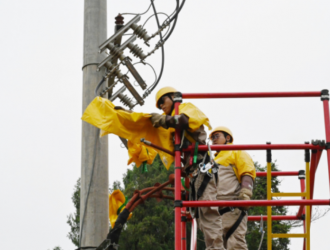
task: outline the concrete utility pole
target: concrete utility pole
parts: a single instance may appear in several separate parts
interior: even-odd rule
[[[89,246],[94,247],[99,245],[106,237],[109,230],[108,203],[108,137],[98,138],[99,134],[97,128],[85,122],[82,122],[82,146],[81,179],[80,222],[80,247]],[[97,65],[105,58],[98,51],[98,46],[104,42],[107,38],[107,0],[84,0],[84,38],[83,61],[83,97],[82,110],[84,111],[88,105],[94,98],[94,90],[104,74],[104,70],[97,72]],[[86,198],[87,200],[87,205],[85,209]]]

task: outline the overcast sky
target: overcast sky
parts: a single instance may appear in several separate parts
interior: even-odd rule
[[[33,249],[48,250],[58,245],[67,250],[76,248],[66,236],[70,229],[66,223],[67,217],[74,209],[71,199],[75,183],[80,176],[81,158],[81,131],[83,31],[83,0],[50,0],[10,1],[0,0],[0,27],[1,31],[0,48],[0,77],[3,88],[0,92],[1,114],[0,167],[0,194],[2,198],[0,209],[0,249]],[[194,0],[187,1],[181,13],[175,30],[165,46],[165,67],[163,77],[157,89],[170,85],[183,92],[247,92],[270,91],[318,91],[329,88],[330,46],[330,1],[289,1],[238,1]],[[224,125],[232,129],[236,144],[260,144],[269,141],[273,143],[303,143],[312,139],[325,139],[322,103],[319,98],[258,99],[190,100],[208,116],[213,126]],[[109,183],[121,179],[126,170],[132,167],[126,165],[128,159],[126,149],[121,148],[119,138],[109,135]],[[113,34],[115,16],[119,13],[131,12],[138,13],[144,12],[150,4],[147,0],[108,1],[108,37]],[[330,244],[329,234],[330,214],[312,224],[311,249],[323,249]],[[278,152],[272,154],[280,169],[296,171],[304,168],[304,151]],[[316,175],[315,198],[329,199],[329,186],[326,156],[324,152]],[[300,192],[298,177],[285,177],[279,189],[283,192]],[[169,14],[175,9],[175,1],[155,0],[157,10]],[[148,113],[157,111],[154,105],[154,92],[142,107],[137,107],[135,111]],[[138,70],[149,86],[154,81],[153,73],[147,66],[139,65]],[[159,73],[160,65],[160,50],[147,60]],[[248,151],[254,160],[264,165],[266,159],[265,152]],[[302,239],[292,239],[290,249],[302,250]],[[149,35],[157,31],[153,17],[146,25]],[[151,15],[150,11],[142,17],[141,24]],[[290,213],[295,214],[298,208],[290,208]],[[303,232],[301,227],[292,232]],[[126,22],[134,16],[125,16]],[[151,49],[143,46],[144,52]]]

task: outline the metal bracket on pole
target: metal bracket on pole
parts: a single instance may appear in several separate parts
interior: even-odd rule
[[[137,101],[141,106],[144,104],[144,100],[143,99],[131,84],[126,77],[123,77],[122,79],[124,84],[126,87],[131,93]]]
[[[117,32],[102,44],[99,47],[99,53],[103,52],[107,47],[109,43],[113,42],[116,38],[117,37],[122,35],[130,28],[132,24],[137,23],[139,20],[140,22],[141,17],[142,16],[138,15],[135,17],[125,25]]]

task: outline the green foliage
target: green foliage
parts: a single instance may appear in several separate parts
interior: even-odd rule
[[[174,239],[174,219],[173,200],[163,200],[159,202],[155,199],[147,199],[144,204],[138,206],[133,212],[132,218],[128,221],[126,226],[121,235],[119,243],[121,249],[145,249],[162,250],[173,249]],[[169,176],[174,170],[172,165],[168,172],[164,167],[159,157],[157,157],[152,165],[148,165],[148,172],[144,173],[141,173],[141,169],[134,167],[133,170],[128,170],[123,180],[125,186],[124,195],[128,197],[132,197],[135,190],[139,190],[153,186],[157,183],[163,183],[167,181]],[[172,196],[174,195],[170,192],[163,192],[164,194]]]
[[[57,246],[56,247],[55,246],[53,250],[63,250],[61,247]]]
[[[132,218],[128,221],[126,226],[121,235],[119,243],[121,249],[129,249],[136,250],[140,249],[147,250],[169,250],[174,248],[174,209],[172,200],[163,200],[159,202],[155,199],[147,199],[144,204],[138,206],[133,212]],[[124,191],[124,195],[128,197],[132,197],[134,191],[153,186],[156,183],[163,183],[167,181],[170,174],[174,173],[173,164],[167,172],[159,157],[157,156],[153,164],[147,166],[149,172],[145,173],[141,173],[141,167],[139,168],[134,167],[133,170],[128,170],[123,180],[125,186]],[[205,245],[202,232],[198,230],[198,239],[197,250],[205,250]],[[187,249],[190,249],[190,223],[187,223]],[[164,191],[163,193],[167,195],[174,196],[172,192],[167,193]],[[113,183],[117,188],[123,190],[117,183]],[[112,190],[117,189],[113,187]]]
[[[259,232],[260,226],[260,222],[254,222],[250,221],[252,222],[248,222],[248,232],[246,236],[247,243],[249,249],[258,249],[260,242],[261,237],[261,233]],[[256,178],[252,200],[267,200],[267,181],[264,177],[262,178]],[[285,221],[272,221],[272,229],[273,233],[287,233],[290,231],[291,225]],[[288,246],[290,242],[289,238],[282,238],[280,239],[272,239],[272,246],[273,244],[272,250],[289,250]],[[249,215],[267,215],[267,207],[251,207],[249,210]],[[282,207],[272,207],[272,215],[286,215],[287,211],[286,207],[280,206]],[[277,177],[272,177],[272,192],[280,193],[279,189],[280,181]],[[264,221],[264,229],[265,233],[262,245],[260,250],[267,250],[267,223],[268,222]],[[266,171],[266,167],[261,167],[259,163],[255,163],[256,171]],[[279,171],[276,165],[272,163],[272,171]]]
[[[75,208],[77,210],[73,213],[75,214],[70,214],[67,218],[67,222],[69,225],[71,229],[67,236],[73,243],[75,246],[79,247],[79,242],[80,222],[80,178],[79,178],[74,188],[74,192],[72,196],[72,200]],[[56,250],[61,250],[59,249],[53,249]]]

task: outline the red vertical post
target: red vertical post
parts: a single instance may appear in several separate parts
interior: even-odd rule
[[[181,209],[182,214],[181,225],[181,238],[182,236],[181,241],[182,243],[181,244],[182,250],[186,250],[187,247],[186,242],[187,238],[186,233],[186,223],[187,219],[186,214],[186,208],[184,207],[182,208]]]
[[[311,162],[310,169],[310,199],[313,199],[314,192],[315,176],[319,161],[322,154],[322,150],[312,150]],[[312,207],[311,205],[310,214],[311,215],[312,213]],[[311,219],[311,216],[310,217]]]
[[[323,101],[324,115],[325,126],[326,142],[327,157],[328,163],[329,184],[329,189],[330,187],[330,125],[329,106],[329,91],[327,90],[322,90],[321,95],[321,100]]]
[[[302,171],[298,178],[299,178],[300,182],[301,190],[302,193],[306,191],[305,184],[305,177],[303,173],[301,173],[306,171]],[[300,206],[298,213],[298,217],[300,218],[305,215],[305,206]],[[303,242],[303,250],[307,249],[306,248],[306,240],[304,237]],[[304,234],[306,234],[306,227],[304,222],[303,224]],[[305,197],[302,197],[302,199],[305,199]]]
[[[174,193],[175,199],[174,203],[175,209],[175,250],[181,250],[181,207],[182,203],[181,196],[181,154],[179,146],[181,140],[180,131],[176,129],[175,134],[175,188],[175,195]],[[178,93],[174,93],[174,99],[175,115],[179,115],[179,107],[180,103],[182,100],[181,93],[176,92]]]
[[[301,193],[305,192],[305,172],[304,170],[300,170],[299,172],[299,176],[298,177],[300,181]],[[303,216],[305,206],[303,205],[302,204],[299,208],[297,215],[299,219],[300,218]],[[302,197],[302,199],[305,199],[305,197]]]

